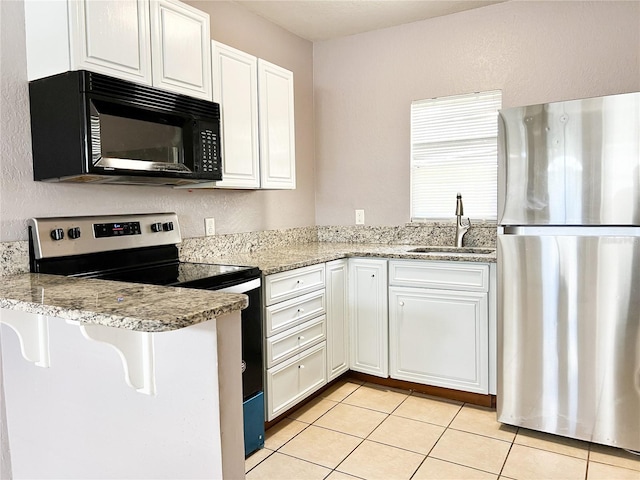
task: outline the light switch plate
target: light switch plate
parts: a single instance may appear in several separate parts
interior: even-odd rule
[[[359,225],[364,225],[365,223],[364,211],[363,209],[355,210],[355,223]]]

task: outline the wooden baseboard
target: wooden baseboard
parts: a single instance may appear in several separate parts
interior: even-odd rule
[[[496,408],[496,396],[480,394],[439,387],[425,385],[417,383],[389,378],[384,378],[362,373],[351,371],[347,372],[348,377],[357,380],[376,384],[398,389],[407,390],[471,404],[492,408]]]
[[[393,388],[411,391],[462,402],[496,409],[496,396],[480,394],[439,387],[430,386],[406,381],[379,377],[367,374],[352,371],[348,371],[327,384],[310,396],[274,419],[270,421],[265,422],[265,430],[269,429],[311,401],[322,395],[322,393],[338,382],[350,378],[358,381],[376,384]]]

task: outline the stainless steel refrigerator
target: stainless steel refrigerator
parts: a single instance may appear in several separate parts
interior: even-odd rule
[[[637,451],[640,450],[640,92],[501,110],[499,117],[498,284],[498,375],[497,412],[499,422]]]

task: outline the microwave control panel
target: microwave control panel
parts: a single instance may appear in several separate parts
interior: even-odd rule
[[[197,141],[200,147],[196,169],[208,176],[210,175],[217,176],[220,172],[221,164],[220,160],[217,128],[213,125],[201,122],[197,134],[199,137]]]

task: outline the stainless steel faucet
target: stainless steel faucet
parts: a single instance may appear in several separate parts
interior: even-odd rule
[[[471,225],[469,217],[467,220],[468,223],[466,225],[462,223],[463,207],[462,198],[461,193],[457,193],[456,210],[456,230],[455,247],[462,247],[463,242],[463,238],[466,233]]]

